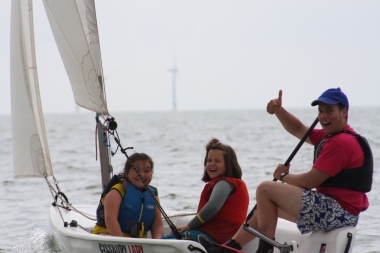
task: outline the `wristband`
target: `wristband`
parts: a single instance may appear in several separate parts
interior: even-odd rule
[[[204,221],[201,217],[199,213],[196,215],[196,216],[201,223],[204,223]]]
[[[287,175],[288,173],[289,172],[284,172],[280,174],[280,180],[283,181],[283,177]]]

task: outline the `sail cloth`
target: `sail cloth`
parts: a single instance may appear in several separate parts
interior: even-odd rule
[[[43,0],[44,5],[52,31],[72,87],[76,103],[82,107],[100,114],[108,115],[107,107],[104,94],[102,67],[97,23],[94,0]]]
[[[44,122],[40,98],[39,87],[36,64],[34,39],[33,20],[33,12],[32,0],[12,0],[11,11],[11,49],[10,56],[11,62],[10,67],[11,73],[11,100],[13,151],[14,177],[43,177],[45,173],[49,176],[53,175]]]

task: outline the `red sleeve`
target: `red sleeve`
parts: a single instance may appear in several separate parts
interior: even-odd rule
[[[311,142],[314,146],[320,142],[322,140],[327,137],[327,136],[323,130],[321,129],[313,129],[309,136],[309,138]]]

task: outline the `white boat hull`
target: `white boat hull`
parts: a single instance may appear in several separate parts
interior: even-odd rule
[[[76,253],[142,253],[201,252],[206,250],[198,243],[193,241],[183,240],[165,240],[116,237],[104,235],[97,235],[89,233],[95,224],[95,221],[87,218],[81,214],[74,210],[68,211],[61,208],[59,213],[57,207],[50,207],[50,223],[57,243],[63,249],[67,249],[71,252]],[[279,218],[276,234],[276,241],[280,243],[297,243],[299,247],[291,252],[312,253],[346,253],[347,242],[348,242],[347,234],[350,233],[352,237],[350,248],[347,253],[351,253],[356,234],[356,229],[352,227],[341,228],[327,233],[319,232],[310,233],[305,235],[300,234],[295,224]],[[167,214],[174,225],[179,226],[187,224],[192,219],[193,215],[186,213],[175,211],[167,212]],[[91,218],[95,218],[96,206],[86,206],[77,206],[76,209]],[[247,253],[256,251],[258,243],[257,238],[244,247],[243,251]],[[77,222],[78,226],[64,226],[64,221],[70,224],[73,220]],[[165,234],[170,233],[170,228],[164,221],[164,226]],[[280,252],[276,248],[274,252]],[[62,222],[61,214],[64,220]]]
[[[168,240],[146,239],[130,238],[91,234],[90,231],[95,225],[95,221],[86,218],[74,210],[70,211],[60,209],[62,215],[65,221],[69,223],[74,219],[81,226],[75,227],[65,227],[57,208],[52,206],[50,209],[50,222],[56,240],[61,249],[65,248],[74,253],[144,253],[155,252],[159,253],[182,252],[192,252],[187,248],[190,246],[198,247],[204,250],[202,246],[196,242],[184,240]],[[81,206],[77,209],[94,219],[96,210],[96,206]],[[173,223],[176,221],[173,217]]]

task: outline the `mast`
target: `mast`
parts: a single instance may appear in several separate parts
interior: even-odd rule
[[[101,174],[102,188],[103,190],[109,181],[113,172],[113,168],[111,163],[109,146],[110,146],[109,134],[104,127],[104,122],[103,124],[101,120],[97,120],[97,128],[98,144],[99,148],[100,166]],[[98,119],[103,115],[96,114],[96,118]]]
[[[101,175],[102,189],[103,191],[105,187],[111,178],[111,176],[113,173],[113,168],[111,163],[110,152],[110,136],[107,130],[106,131],[106,127],[108,127],[108,123],[106,120],[107,118],[102,115],[98,113],[96,113],[97,125],[98,145],[99,149],[100,165]],[[99,83],[101,84],[102,88],[103,90],[104,88],[104,80],[101,75],[100,77],[99,75]]]

